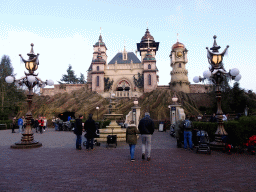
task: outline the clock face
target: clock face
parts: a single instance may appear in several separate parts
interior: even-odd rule
[[[180,51],[179,50],[176,54],[177,57],[182,57],[183,53]]]

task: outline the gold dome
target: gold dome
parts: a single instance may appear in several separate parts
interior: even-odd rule
[[[172,47],[172,49],[181,48],[185,48],[185,45],[179,42],[176,42]]]

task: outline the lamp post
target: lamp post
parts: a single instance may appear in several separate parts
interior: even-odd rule
[[[233,80],[238,81],[241,79],[241,75],[239,74],[239,70],[235,68],[230,70],[227,72],[224,68],[222,61],[224,56],[227,55],[227,51],[229,47],[228,45],[222,53],[219,53],[220,46],[217,45],[216,40],[217,36],[215,35],[213,36],[214,40],[213,46],[209,51],[208,47],[206,47],[207,51],[207,56],[210,66],[209,70],[204,71],[203,75],[204,77],[197,76],[192,79],[196,83],[203,81],[206,79],[208,79],[216,85],[215,89],[217,104],[217,111],[216,113],[218,125],[217,130],[215,133],[215,141],[211,143],[212,147],[218,149],[223,147],[223,143],[221,141],[221,136],[226,135],[228,135],[224,128],[223,121],[223,112],[221,108],[221,84],[225,76]]]
[[[97,122],[98,120],[98,113],[99,107],[98,106],[96,107],[97,113]]]
[[[20,55],[22,62],[24,62],[25,66],[25,67],[28,71],[28,73],[24,72],[25,76],[21,78],[16,80],[13,76],[7,76],[5,79],[7,83],[12,83],[14,82],[15,84],[20,86],[25,85],[28,89],[27,100],[28,106],[28,110],[25,117],[27,124],[25,128],[25,130],[21,139],[21,141],[17,142],[13,145],[12,144],[11,148],[33,148],[42,146],[42,143],[39,142],[34,140],[33,133],[31,129],[31,124],[32,114],[31,110],[33,93],[33,89],[36,85],[43,88],[46,85],[52,86],[55,83],[51,80],[46,80],[44,83],[41,79],[37,78],[38,74],[34,74],[34,71],[36,71],[38,67],[39,63],[39,54],[35,55],[34,52],[33,48],[34,44],[32,42],[31,47],[31,52],[27,54],[29,58],[30,59],[26,60]]]
[[[173,101],[172,105],[169,105],[168,107],[170,110],[170,119],[171,125],[174,125],[175,124],[177,120],[176,117],[177,116],[176,111],[176,107],[180,107],[181,106],[177,103],[178,99],[178,96],[177,98],[176,94],[175,92],[172,98],[172,103]]]

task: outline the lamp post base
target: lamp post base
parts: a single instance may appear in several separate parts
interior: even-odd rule
[[[210,143],[210,148],[214,150],[223,150],[224,146],[225,148],[225,143],[222,142],[222,136],[224,135],[217,135],[216,133],[215,137],[215,141],[211,142]]]
[[[23,134],[23,136],[20,142],[17,142],[13,145],[11,145],[11,148],[20,149],[33,148],[37,148],[42,146],[42,143],[39,142],[34,140],[33,138],[33,134]]]

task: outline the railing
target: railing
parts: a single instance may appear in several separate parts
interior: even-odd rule
[[[131,92],[129,91],[116,91],[115,93],[115,97],[129,97],[130,99],[131,95]]]

